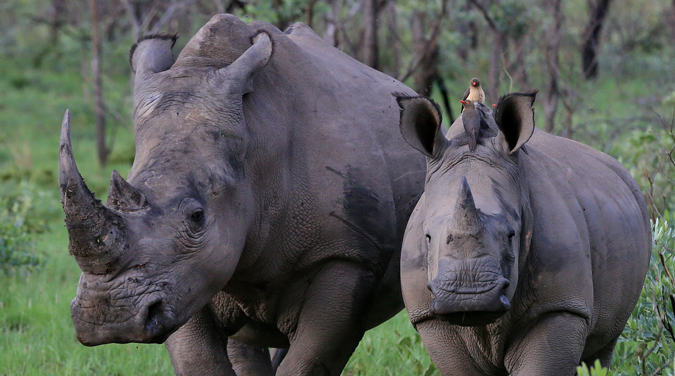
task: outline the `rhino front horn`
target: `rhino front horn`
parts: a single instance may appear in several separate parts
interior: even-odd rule
[[[471,232],[477,232],[482,226],[478,210],[476,207],[471,190],[465,176],[462,176],[460,186],[457,202],[455,207],[453,224],[455,228]]]
[[[66,111],[62,124],[59,154],[59,185],[63,209],[65,213],[65,221],[70,240],[69,247],[70,254],[75,258],[82,271],[93,274],[107,274],[113,270],[124,246],[125,235],[122,218],[104,206],[87,187],[79,172],[73,156],[70,135],[70,112]]]

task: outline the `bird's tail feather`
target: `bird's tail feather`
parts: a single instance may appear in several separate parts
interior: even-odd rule
[[[475,135],[470,135],[469,146],[471,152],[475,151],[477,147],[477,141]]]

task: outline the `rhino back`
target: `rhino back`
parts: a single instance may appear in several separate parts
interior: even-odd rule
[[[607,338],[620,333],[642,286],[650,255],[651,235],[647,209],[639,188],[630,175],[616,160],[605,154],[579,143],[536,130],[534,135],[527,145],[528,155],[522,155],[529,187],[534,221],[529,263],[535,267],[528,269],[532,274],[527,277],[535,290],[528,293],[537,295],[536,310],[544,311],[561,304],[568,305],[567,309],[584,311],[589,318],[590,332],[603,332]],[[589,342],[594,342],[591,334]]]

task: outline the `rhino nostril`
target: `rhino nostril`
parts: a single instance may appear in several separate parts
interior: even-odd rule
[[[161,309],[162,303],[163,302],[159,301],[149,306],[148,310],[148,314],[146,322],[146,330],[151,333],[155,333],[161,330],[162,326],[159,321],[162,310]]]
[[[428,244],[432,243],[431,242],[431,236],[428,234],[425,235],[427,243]]]

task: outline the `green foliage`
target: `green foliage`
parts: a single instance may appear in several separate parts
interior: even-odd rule
[[[577,376],[608,376],[609,372],[607,368],[603,367],[600,363],[600,361],[596,359],[595,363],[589,368],[586,363],[582,363],[582,365],[577,368]]]
[[[675,231],[670,213],[665,213],[665,219],[658,218],[653,225],[653,248],[650,266],[640,298],[617,345],[611,368],[611,375],[641,375],[662,374],[671,375],[675,373]]]
[[[394,376],[405,374],[425,376],[440,376],[440,373],[430,359],[422,343],[421,339],[410,323],[408,315],[402,312],[383,324],[367,332],[349,361],[343,373],[344,376],[367,376],[371,375]]]
[[[37,190],[35,186],[24,182],[10,190],[5,187],[4,191],[0,199],[0,270],[5,274],[21,273],[34,270],[44,263],[44,256],[34,248],[36,236],[43,233],[48,229],[47,220],[54,217],[53,212],[49,214],[50,208],[54,208],[53,202],[54,198],[45,191]]]

